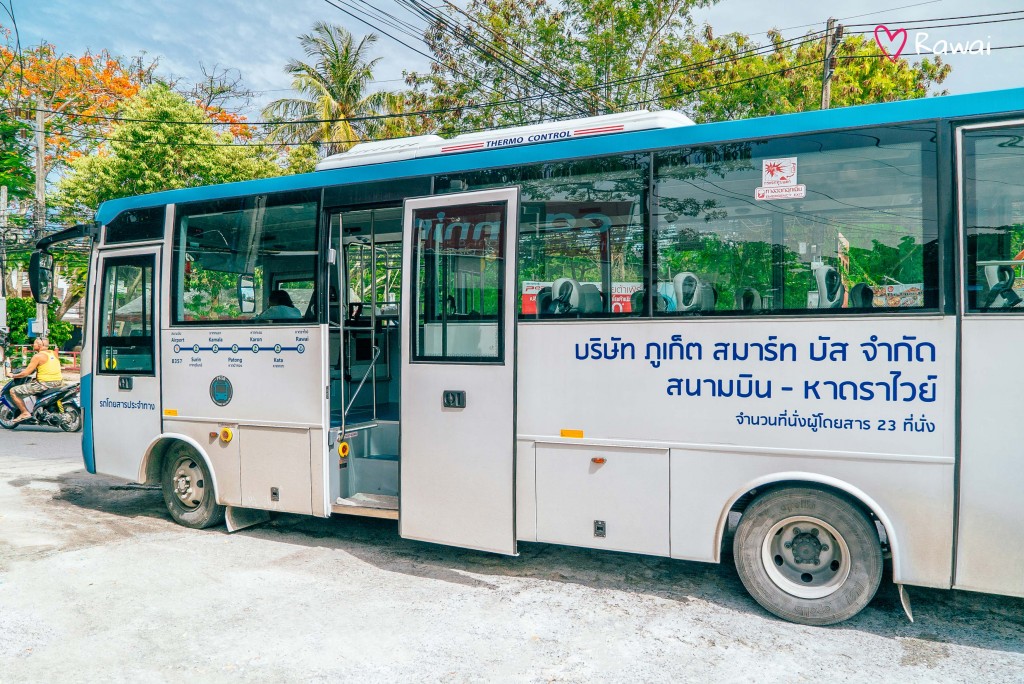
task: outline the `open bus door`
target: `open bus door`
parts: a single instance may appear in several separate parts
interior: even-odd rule
[[[519,194],[518,187],[406,200],[404,205],[402,315],[405,331],[402,341],[401,456],[400,532],[403,537],[506,554],[516,554],[514,509],[515,437],[515,338],[516,246]]]

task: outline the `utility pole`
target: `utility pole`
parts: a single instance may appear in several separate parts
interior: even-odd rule
[[[822,90],[821,110],[830,108],[831,90],[831,82],[837,63],[835,55],[843,34],[843,28],[841,24],[837,25],[835,18],[828,18],[824,48]]]
[[[8,186],[0,186],[0,329],[7,329],[7,309],[6,305],[7,291],[6,246],[8,221]]]
[[[35,132],[35,168],[36,172],[35,187],[35,195],[36,205],[34,227],[34,238],[36,242],[43,237],[45,229],[46,213],[45,130],[44,102],[41,96],[37,94],[36,101]],[[41,337],[48,333],[48,305],[36,304],[36,327]]]

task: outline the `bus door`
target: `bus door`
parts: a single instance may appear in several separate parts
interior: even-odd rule
[[[1024,394],[1024,365],[1019,362],[1020,350],[1024,349],[1024,184],[1024,119],[1013,122],[964,127],[958,133],[963,310],[961,337],[959,503],[955,587],[1024,597],[1024,533],[1020,532],[1024,513],[1024,408],[1020,399]]]
[[[90,406],[86,407],[91,424],[85,426],[93,435],[96,472],[132,480],[139,478],[140,457],[161,429],[160,365],[156,363],[160,298],[155,296],[156,286],[160,281],[160,247],[99,252],[93,300],[98,302],[97,315],[90,321],[95,364]]]
[[[518,187],[406,200],[404,205],[402,319],[407,324],[402,339],[401,416],[400,533],[403,537],[507,554],[516,554],[514,509],[515,435],[514,431],[516,246],[519,194]]]

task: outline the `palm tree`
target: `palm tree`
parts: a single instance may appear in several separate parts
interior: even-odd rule
[[[284,68],[292,77],[292,88],[301,95],[297,98],[283,98],[270,103],[262,112],[265,118],[292,122],[276,127],[269,136],[269,140],[293,143],[319,142],[327,155],[345,151],[355,142],[366,137],[369,122],[359,118],[378,113],[385,107],[389,93],[380,92],[366,93],[372,79],[373,69],[381,58],[367,59],[369,48],[378,40],[375,34],[368,34],[356,43],[352,35],[343,27],[316,21],[312,33],[300,36],[299,40],[310,63],[291,59]]]

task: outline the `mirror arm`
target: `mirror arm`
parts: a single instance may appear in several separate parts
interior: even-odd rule
[[[86,237],[97,238],[99,226],[96,222],[95,223],[80,224],[45,237],[39,240],[36,245],[36,249],[46,251],[49,246],[57,243]]]

